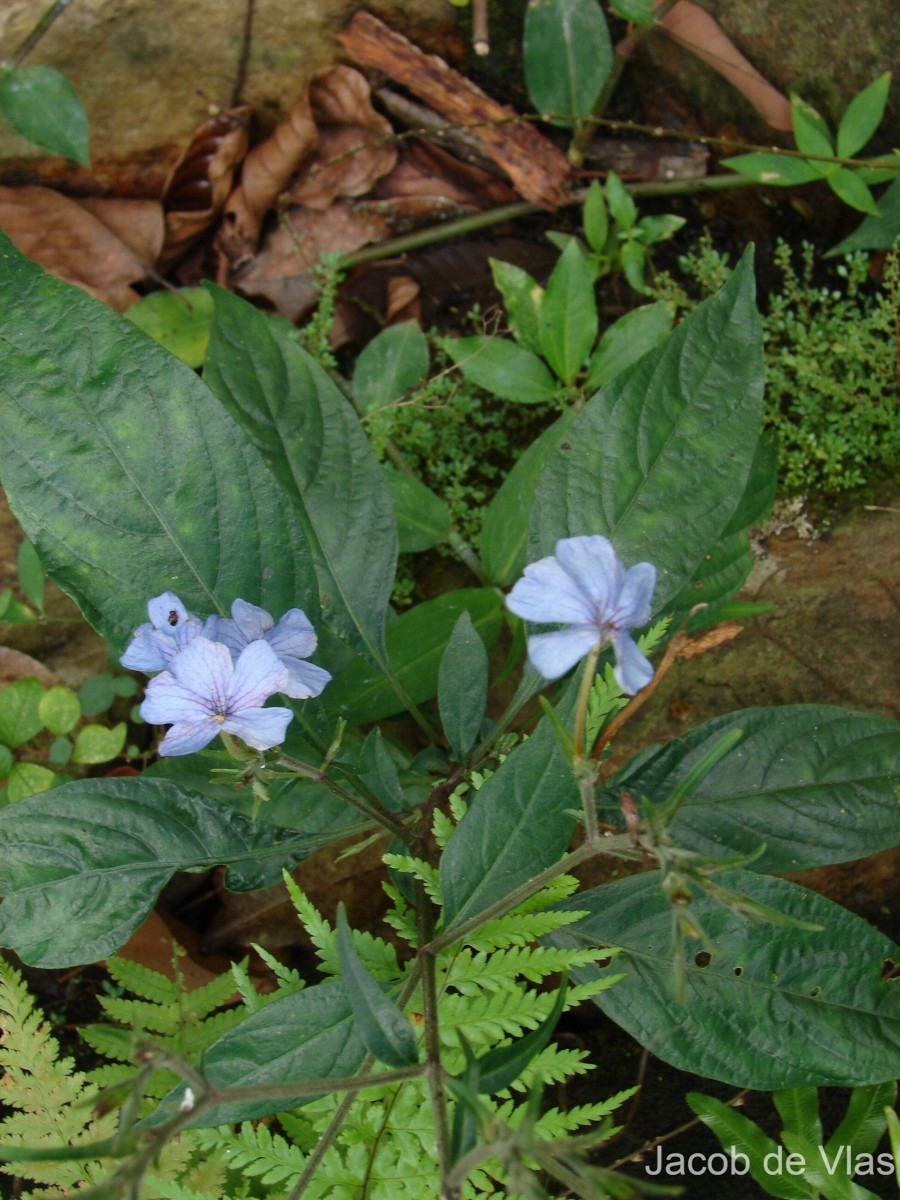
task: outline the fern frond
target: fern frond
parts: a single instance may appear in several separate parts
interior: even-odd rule
[[[289,968],[263,947],[256,943],[251,943],[253,948],[275,975],[279,983],[278,991],[279,995],[294,994],[304,989],[307,983],[295,969]]]
[[[197,1130],[199,1145],[209,1154],[213,1154],[231,1171],[235,1171],[246,1177],[258,1177],[262,1185],[280,1184],[294,1178],[302,1172],[307,1156],[299,1147],[290,1143],[282,1136],[263,1123],[243,1122],[238,1131],[220,1130]]]
[[[466,936],[465,941],[471,949],[488,951],[514,946],[523,946],[580,919],[586,913],[561,909],[553,911],[539,911],[529,912],[513,911],[491,921]]]
[[[182,1006],[196,1022],[200,1022],[216,1010],[233,1001],[236,996],[236,986],[230,971],[226,971],[200,987],[188,991],[182,984],[179,994]]]
[[[69,1146],[111,1137],[117,1126],[114,1112],[95,1118],[90,1101],[95,1092],[82,1072],[75,1070],[73,1059],[62,1056],[20,973],[0,958],[0,1063],[4,1072],[0,1081],[0,1098],[13,1112],[0,1122],[0,1139],[9,1146]],[[106,1171],[98,1162],[63,1161],[43,1163],[12,1163],[0,1165],[3,1174],[64,1188],[97,1182]]]
[[[235,987],[243,1002],[246,1013],[251,1014],[263,1007],[273,998],[272,994],[266,995],[260,995],[257,991],[244,964],[232,963],[231,968],[232,976],[235,982]]]
[[[155,1175],[146,1177],[145,1186],[151,1195],[159,1196],[164,1200],[228,1200],[230,1198],[219,1193],[206,1191],[198,1191],[187,1185],[177,1182],[171,1178]]]
[[[521,977],[535,984],[550,975],[572,970],[609,957],[605,950],[590,948],[582,950],[539,946],[514,946],[509,948],[492,952],[463,950],[456,956],[445,978],[443,986],[451,986],[463,994],[472,995],[483,989],[494,991],[513,985]]]
[[[390,868],[412,876],[422,882],[429,897],[434,903],[440,906],[442,902],[442,894],[438,869],[420,858],[408,855],[388,853],[383,856],[383,862]]]
[[[125,990],[155,1004],[168,1006],[177,1004],[179,993],[179,983],[163,974],[132,960],[114,955],[107,960],[107,969],[113,980]]]
[[[153,1002],[122,997],[100,997],[100,1002],[107,1015],[121,1026],[159,1035],[164,1038],[172,1038],[179,1028],[181,1015],[177,1006],[177,998],[175,1006],[157,1004]]]
[[[443,851],[449,838],[455,828],[456,823],[451,816],[439,809],[435,809],[432,824],[432,833],[437,847]]]
[[[300,920],[316,949],[321,972],[330,975],[340,975],[335,931],[328,921],[322,916],[289,874],[284,872],[285,883]],[[402,974],[394,946],[367,932],[351,929],[355,949],[367,970],[376,980],[383,982],[395,980]]]

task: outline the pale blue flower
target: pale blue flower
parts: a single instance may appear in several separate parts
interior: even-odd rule
[[[235,735],[254,749],[265,750],[283,742],[287,726],[293,715],[290,709],[278,707],[263,708],[265,702],[272,694],[285,690],[288,672],[265,641],[255,641],[243,650],[234,662],[229,648],[199,635],[170,660],[169,667],[150,681],[139,712],[148,723],[172,725],[159,747],[160,755],[184,755],[203,749],[220,731]]]
[[[317,647],[317,634],[302,609],[293,608],[283,615],[276,625],[272,616],[265,610],[238,598],[232,605],[232,618],[211,617],[207,635],[227,646],[236,658],[246,646],[263,639],[273,650],[287,670],[287,683],[281,690],[287,696],[297,699],[306,699],[318,696],[332,677],[325,669],[306,661]]]
[[[164,670],[176,655],[201,634],[208,634],[208,620],[205,624],[195,615],[187,611],[184,605],[174,593],[167,591],[149,601],[147,607],[150,622],[142,625],[137,629],[126,651],[119,660],[124,667],[149,673]]]
[[[554,554],[529,565],[506,599],[507,606],[513,613],[531,622],[569,624],[567,629],[528,637],[528,657],[538,672],[549,681],[560,677],[594,649],[610,642],[616,655],[615,677],[625,694],[633,695],[649,683],[655,672],[626,630],[644,625],[650,618],[650,602],[657,572],[651,563],[640,563],[626,570],[606,537],[595,535],[558,540]]]

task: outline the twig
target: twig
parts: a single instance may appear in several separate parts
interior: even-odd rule
[[[47,9],[15,52],[9,64],[13,68],[18,67],[49,30],[58,17],[62,14],[72,0],[55,0],[51,7]]]
[[[487,56],[490,52],[490,47],[487,0],[472,0],[472,45],[475,54],[482,57]]]
[[[246,82],[247,69],[252,41],[252,30],[255,11],[255,0],[245,0],[245,6],[244,19],[237,65],[235,80],[230,103],[231,108],[237,107],[243,103],[243,93]]]

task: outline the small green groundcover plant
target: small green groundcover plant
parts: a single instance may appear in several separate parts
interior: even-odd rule
[[[104,1164],[89,1180],[106,1195],[132,1195],[159,1156],[195,1154],[202,1169],[273,1160],[271,1185],[287,1196],[355,1195],[369,1187],[383,1143],[393,1195],[419,1170],[411,1195],[456,1196],[494,1185],[516,1195],[628,1196],[660,1186],[592,1163],[618,1099],[600,1091],[585,1109],[550,1115],[541,1088],[584,1065],[549,1040],[559,1013],[576,998],[595,1005],[670,1063],[737,1086],[765,1090],[886,1085],[900,1074],[897,946],[857,917],[781,875],[867,856],[898,842],[897,722],[848,709],[807,704],[729,712],[611,769],[609,743],[677,661],[691,630],[737,612],[733,598],[752,565],[747,533],[772,503],[776,463],[762,429],[763,340],[749,249],[721,288],[594,390],[581,386],[599,351],[589,265],[577,245],[567,246],[544,292],[518,288],[531,357],[572,393],[514,485],[492,500],[477,547],[442,536],[472,568],[472,585],[444,591],[396,616],[390,607],[404,507],[412,524],[428,509],[418,480],[398,487],[375,456],[360,418],[368,372],[357,367],[348,396],[288,329],[229,292],[207,285],[214,309],[202,377],[117,314],[40,270],[4,240],[0,244],[0,338],[3,344],[2,484],[42,564],[131,669],[150,676],[139,712],[147,723],[166,727],[157,762],[139,777],[74,780],[0,810],[0,941],[33,966],[57,968],[110,958],[141,922],[173,872],[225,865],[224,885],[240,892],[271,886],[317,848],[339,838],[382,839],[400,948],[395,952],[336,913],[334,928],[297,899],[327,976],[304,986],[287,972],[273,997],[255,997],[238,970],[244,1007],[209,1039],[139,1047],[130,1076],[118,1064],[100,1103],[110,1123],[97,1131],[9,1137],[0,1154],[18,1171],[63,1162]],[[222,1194],[188,1166],[147,1180],[147,1195]],[[573,892],[574,868],[601,856],[633,865],[637,873]],[[157,1019],[151,1003],[119,1016],[171,1040],[175,1030]],[[127,1057],[121,1033],[91,1031],[96,1049]],[[243,1197],[270,1185],[256,1165],[233,1187]],[[174,1072],[163,1096],[159,1069]]]

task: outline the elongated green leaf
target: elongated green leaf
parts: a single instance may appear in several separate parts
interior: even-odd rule
[[[13,765],[14,759],[11,751],[8,746],[0,742],[0,780],[6,779]]]
[[[259,455],[195,374],[122,318],[85,293],[45,274],[0,234],[0,340],[5,368],[0,382],[2,477],[12,508],[38,550],[47,573],[78,602],[87,619],[116,647],[122,647],[135,626],[146,619],[146,600],[169,588],[198,613],[226,612],[238,596],[278,614],[299,605],[316,621],[315,582],[302,532]]]
[[[867,185],[860,177],[858,173],[846,168],[841,167],[829,176],[827,182],[838,197],[851,207],[875,217],[880,217],[880,209]]]
[[[423,703],[437,694],[440,662],[457,620],[463,611],[468,611],[475,627],[489,650],[498,638],[502,622],[502,598],[492,589],[459,589],[418,605],[389,624],[387,632],[387,654],[395,677],[416,703]],[[352,724],[366,724],[401,711],[401,705],[387,679],[363,659],[357,657],[341,673],[323,695],[326,711],[343,717]]]
[[[209,340],[214,305],[212,296],[201,287],[190,287],[172,291],[161,290],[143,298],[126,310],[124,316],[191,368],[198,368],[203,365]]]
[[[782,1121],[784,1130],[797,1134],[815,1146],[822,1142],[822,1126],[819,1112],[818,1093],[815,1087],[794,1087],[776,1091],[773,1095],[773,1101]]]
[[[365,1056],[365,1047],[355,1031],[353,1013],[346,988],[340,981],[328,981],[271,1002],[230,1030],[204,1053],[201,1066],[204,1075],[214,1087],[269,1086],[351,1076],[359,1068]],[[259,1119],[279,1111],[291,1110],[311,1098],[222,1103],[194,1119],[192,1127],[208,1127]],[[185,1091],[183,1084],[168,1095],[146,1124],[154,1125],[176,1113]]]
[[[560,445],[576,414],[570,409],[560,417],[524,451],[491,502],[485,515],[479,546],[484,569],[488,580],[504,588],[520,575],[526,564],[526,550],[529,520],[536,487],[547,461]]]
[[[603,10],[592,0],[530,0],[526,13],[523,47],[525,78],[531,102],[541,112],[573,118],[589,116],[612,67],[613,53]],[[562,120],[558,124],[572,123]]]
[[[419,1056],[416,1035],[409,1021],[393,1001],[365,969],[355,949],[343,902],[340,902],[337,910],[336,939],[342,977],[349,996],[356,1031],[370,1054],[390,1067],[399,1068],[416,1064]]]
[[[43,568],[34,546],[26,539],[20,545],[18,555],[18,565],[19,585],[27,600],[39,611],[43,611],[44,605],[44,584],[45,578]]]
[[[518,746],[473,798],[473,803],[449,839],[441,861],[440,875],[445,904],[444,915],[448,929],[469,919],[556,861],[565,852],[576,820],[569,812],[578,808],[579,799],[572,770],[561,749],[555,732],[548,720],[543,720],[528,741]],[[560,716],[567,722],[575,702],[571,685],[560,707]]]
[[[34,966],[57,967],[96,961],[118,949],[151,910],[157,895],[174,872],[228,864],[227,886],[242,892],[279,882],[281,869],[300,860],[321,844],[318,838],[307,839],[246,818],[208,798],[166,780],[135,778],[76,781],[9,806],[0,815],[0,944],[12,946],[24,961]]]
[[[384,475],[397,523],[399,551],[404,553],[426,550],[446,540],[450,532],[451,514],[446,504],[433,492],[418,480],[388,465],[383,465]]]
[[[671,315],[665,303],[659,302],[634,309],[620,318],[604,332],[597,348],[589,362],[585,390],[589,392],[602,386],[663,341],[673,325]]]
[[[516,339],[523,347],[536,353],[540,353],[539,313],[543,290],[528,272],[513,264],[494,259],[489,259],[494,283],[502,296],[509,324]]]
[[[596,339],[598,328],[598,320],[592,275],[577,244],[573,241],[567,245],[549,279],[541,305],[540,318],[540,333],[542,350],[550,365],[567,386],[572,383],[576,374],[585,363]]]
[[[829,127],[819,113],[810,105],[796,94],[791,94],[791,109],[794,134],[797,146],[800,151],[807,154],[830,156],[834,154],[834,147]]]
[[[766,1193],[788,1200],[809,1200],[809,1190],[803,1180],[790,1177],[777,1169],[779,1146],[755,1123],[732,1107],[712,1097],[691,1091],[686,1097],[687,1104],[714,1133],[726,1151],[733,1148],[748,1159],[750,1175]],[[781,1162],[785,1158],[782,1149]],[[767,1161],[770,1169],[766,1170]]]
[[[605,191],[611,215],[619,227],[623,230],[630,230],[634,225],[638,215],[637,205],[620,178],[614,171],[609,171]]]
[[[878,127],[883,116],[891,83],[891,72],[886,72],[856,95],[848,106],[840,121],[837,134],[837,156],[843,158],[852,157],[868,142]]]
[[[826,253],[825,257],[834,257],[850,253],[856,250],[890,249],[900,234],[900,178],[897,178],[879,198],[880,216],[867,216],[851,234]]]
[[[874,1152],[885,1132],[886,1126],[884,1110],[897,1102],[897,1082],[892,1082],[854,1089],[850,1097],[845,1115],[826,1144],[826,1150],[832,1160],[837,1151],[847,1146],[851,1147],[853,1155]]]
[[[274,476],[295,505],[318,573],[323,620],[356,650],[384,667],[384,626],[396,563],[398,531],[383,474],[355,414],[323,369],[262,312],[231,293],[207,284],[215,299],[214,320],[203,378],[263,455]]]
[[[755,307],[751,249],[745,254],[726,286],[692,313],[665,341],[615,378],[584,406],[568,431],[565,445],[549,460],[538,487],[529,532],[529,560],[552,554],[558,538],[600,533],[608,537],[627,566],[647,560],[658,568],[652,613],[663,613],[724,531],[745,489],[758,440],[761,416],[763,367],[760,322]]]
[[[605,248],[609,232],[609,223],[606,203],[600,183],[595,178],[590,185],[585,199],[583,213],[583,226],[587,241],[593,251],[598,255],[602,254]]]
[[[633,767],[628,765],[610,780],[598,801],[600,813],[619,813],[622,790],[663,803],[695,764],[718,739],[732,729],[743,729],[744,737],[716,766],[681,806],[669,829],[676,841],[700,853],[718,857],[755,851],[764,841],[766,852],[751,865],[758,872],[787,872],[863,858],[900,843],[900,798],[897,794],[896,768],[900,757],[900,726],[890,719],[825,705],[797,705],[743,710],[705,722]]]
[[[619,945],[616,970],[626,970],[625,978],[593,999],[617,1023],[670,1064],[737,1086],[764,1090],[800,1086],[858,1086],[894,1080],[900,1067],[900,1008],[896,984],[882,978],[885,959],[896,959],[900,949],[861,919],[798,885],[745,871],[731,871],[715,877],[724,885],[790,917],[824,926],[821,933],[745,920],[698,891],[690,908],[710,939],[712,949],[687,962],[684,1004],[677,1002],[672,989],[671,948],[672,913],[655,872],[645,873],[579,894],[566,905],[591,914],[547,938],[557,946]],[[578,980],[597,977],[595,967],[573,972]]]
[[[90,165],[87,116],[75,90],[65,77],[52,68],[45,66],[22,66],[0,73],[0,113],[18,133],[36,145],[55,154],[61,154],[85,166]]]
[[[403,397],[408,390],[418,386],[427,378],[429,366],[428,343],[417,322],[411,321],[387,327],[367,344],[358,357],[353,373],[353,399],[359,412],[368,413],[384,407]]]
[[[730,157],[722,160],[722,165],[761,184],[769,186],[795,186],[811,182],[822,177],[821,166],[801,159],[761,152]]]
[[[513,341],[499,337],[479,335],[460,339],[444,338],[440,344],[468,379],[495,395],[512,402],[533,404],[553,402],[559,387],[542,360],[535,354]]]
[[[457,621],[441,661],[439,673],[438,702],[443,727],[451,747],[459,759],[464,758],[477,739],[485,712],[488,686],[488,656],[483,642],[475,628],[468,612],[463,612]]]

